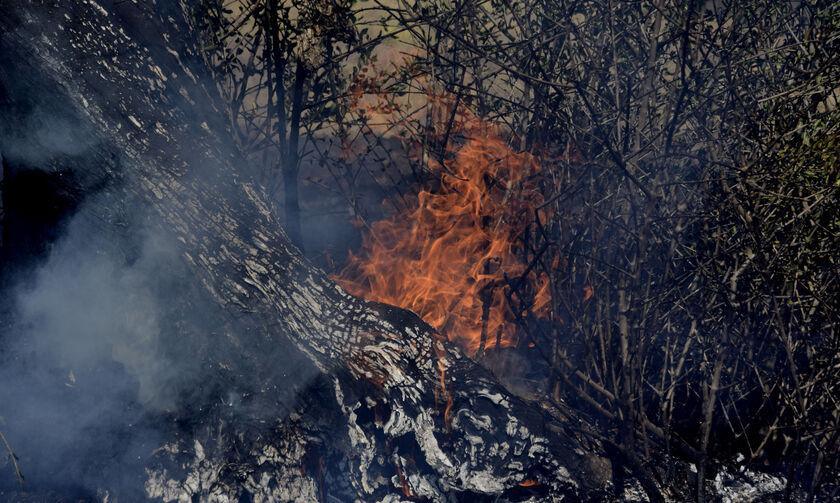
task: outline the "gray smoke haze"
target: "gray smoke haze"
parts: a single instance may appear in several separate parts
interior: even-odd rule
[[[87,124],[68,115],[60,114],[58,109],[48,110],[38,107],[28,113],[23,123],[13,123],[9,121],[0,121],[0,136],[3,140],[2,149],[4,157],[13,162],[23,161],[35,166],[43,166],[51,159],[58,155],[79,156],[95,145],[96,140]]]
[[[89,368],[109,358],[123,365],[128,373],[139,378],[139,401],[160,409],[172,406],[175,397],[167,396],[167,381],[178,369],[176,363],[163,357],[158,350],[161,332],[161,303],[169,301],[163,296],[167,269],[171,272],[178,259],[177,251],[154,235],[140,231],[138,256],[129,263],[108,233],[96,228],[92,210],[84,208],[69,224],[65,235],[55,247],[44,265],[34,273],[29,284],[22,284],[17,288],[16,303],[21,325],[21,339],[30,341],[44,362],[72,370]]]
[[[303,384],[317,373],[313,366],[294,350],[279,344],[264,356],[275,364],[271,375],[248,376],[248,364],[240,361],[227,333],[254,329],[248,320],[233,318],[212,300],[187,267],[180,246],[143,202],[130,197],[121,189],[134,182],[129,171],[103,181],[101,163],[109,154],[105,142],[75,110],[67,95],[37,70],[6,58],[0,36],[0,153],[8,168],[70,174],[79,191],[74,212],[56,224],[58,236],[34,265],[3,264],[0,303],[0,427],[18,458],[25,481],[23,492],[56,491],[64,497],[94,497],[100,488],[123,489],[119,501],[137,501],[142,498],[143,464],[170,436],[176,422],[187,416],[197,422],[207,403],[223,404],[235,414],[255,414],[242,399],[255,380]],[[11,461],[0,453],[0,501],[19,490]],[[295,393],[271,397],[276,407],[259,412],[276,421],[290,409]],[[116,151],[113,165],[124,167]]]
[[[3,296],[5,317],[0,332],[0,427],[16,453],[28,492],[51,487],[85,496],[94,494],[98,488],[143,488],[136,478],[141,463],[163,441],[158,419],[177,410],[183,397],[190,395],[197,380],[208,373],[189,346],[214,331],[219,311],[189,284],[187,270],[177,248],[157,226],[141,204],[120,198],[121,193],[114,184],[99,194],[88,196],[68,222],[40,264],[15,273]],[[0,492],[15,490],[16,478],[6,457],[0,463]],[[27,165],[36,164],[36,159],[26,158]],[[222,395],[233,390],[216,390]]]
[[[57,241],[42,266],[22,276],[6,297],[13,307],[10,324],[3,327],[0,366],[0,425],[16,453],[29,491],[43,486],[96,488],[106,475],[113,480],[139,449],[153,442],[158,433],[141,425],[145,413],[173,405],[175,397],[167,393],[171,377],[186,368],[161,356],[161,299],[155,295],[160,285],[154,272],[170,257],[168,250],[151,238],[144,238],[138,258],[128,265],[121,257],[113,235],[93,218],[92,206],[85,206],[68,224],[64,236]],[[9,483],[10,467],[3,470]]]

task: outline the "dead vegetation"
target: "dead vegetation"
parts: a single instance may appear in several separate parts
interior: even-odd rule
[[[331,176],[321,182],[343,196],[370,234],[369,249],[383,230],[367,221],[369,211],[357,193],[365,176],[384,189],[397,216],[422,208],[401,192],[414,183],[436,192],[444,179],[482,176],[486,191],[518,190],[504,172],[465,173],[455,166],[476,134],[463,124],[466,112],[502,131],[508,155],[531,155],[540,169],[527,182],[540,193],[503,224],[515,232],[518,265],[502,264],[488,246],[463,259],[479,265],[479,279],[468,299],[475,330],[468,347],[481,360],[505,345],[542,362],[548,370],[529,392],[541,400],[570,404],[592,420],[585,432],[613,463],[612,482],[622,485],[625,473],[641,481],[651,498],[682,483],[666,459],[677,458],[696,464],[699,474],[691,492],[698,502],[706,500],[704,479],[711,478],[718,464],[743,454],[750,464],[784,474],[788,499],[797,484],[810,500],[836,498],[840,445],[840,337],[838,333],[840,250],[837,89],[840,47],[840,12],[832,2],[671,2],[536,1],[522,3],[503,1],[337,3],[323,12],[356,12],[357,27],[319,34],[320,57],[305,81],[284,72],[271,82],[270,63],[288,70],[307,28],[287,28],[290,56],[280,57],[259,26],[276,5],[241,0],[222,31],[227,59],[212,61],[239,80],[227,86],[233,122],[240,129],[246,153],[265,154],[265,144],[280,142],[268,155],[287,153],[326,167]],[[390,62],[375,61],[373,47],[392,36],[400,43]],[[429,321],[445,331],[454,326],[451,301]],[[517,335],[486,329],[491,307]],[[398,302],[368,281],[369,296],[423,311],[411,302]],[[478,232],[499,235],[492,215],[473,223]],[[286,131],[289,115],[292,134],[307,138],[301,153]],[[319,144],[315,129],[334,135],[334,146]],[[379,22],[379,31],[358,30],[363,20]],[[230,32],[252,22],[245,39]],[[281,91],[286,87],[295,96],[288,105]]]

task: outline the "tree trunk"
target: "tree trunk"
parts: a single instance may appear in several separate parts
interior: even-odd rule
[[[143,490],[148,498],[176,501],[395,501],[416,498],[438,501],[473,500],[475,494],[501,496],[496,501],[577,499],[580,449],[566,428],[582,429],[573,418],[563,424],[541,407],[523,402],[411,312],[354,298],[344,292],[300,254],[274,220],[246,164],[232,146],[213,82],[207,81],[200,56],[201,40],[192,3],[106,1],[43,2],[21,0],[0,5],[3,50],[17,51],[18,58],[52,80],[44,84],[61,90],[79,115],[89,121],[104,144],[89,168],[121,179],[120,189],[152,210],[157,225],[173,243],[192,274],[191,279],[218,304],[230,329],[224,335],[250,364],[222,363],[230,379],[257,381],[256,389],[239,400],[250,405],[234,411],[224,403],[202,404],[147,459]],[[293,348],[305,354],[321,374],[301,393],[291,411],[270,408],[279,387],[271,354]],[[197,348],[195,358],[215,359],[210,333],[206,347]]]

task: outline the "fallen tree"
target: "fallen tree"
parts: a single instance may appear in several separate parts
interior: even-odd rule
[[[196,285],[216,303],[227,326],[196,347],[195,358],[207,360],[243,404],[191,403],[165,440],[144,460],[143,491],[147,497],[169,501],[395,501],[420,498],[435,501],[473,500],[481,495],[501,501],[597,499],[601,493],[588,481],[598,478],[584,453],[596,448],[582,439],[586,426],[560,408],[531,404],[519,399],[413,313],[349,296],[306,260],[290,242],[269,211],[256,181],[227,138],[212,81],[206,80],[199,53],[202,41],[193,6],[94,1],[59,3],[28,1],[2,5],[3,48],[59,89],[101,140],[87,169],[118,181],[116,197],[140,200],[153,216],[154,225],[176,246]],[[292,411],[276,407],[275,394],[289,393],[274,356],[290,351],[302,352],[320,374],[298,394]],[[652,499],[662,498],[642,466],[634,466]],[[239,353],[236,358],[221,357],[217,339]],[[121,489],[102,487],[100,492],[119,497]]]

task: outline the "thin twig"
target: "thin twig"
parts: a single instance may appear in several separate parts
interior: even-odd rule
[[[0,439],[2,439],[8,451],[15,470],[16,475],[18,479],[20,487],[23,488],[23,477],[18,465],[16,456],[13,451],[4,434],[0,430]]]

